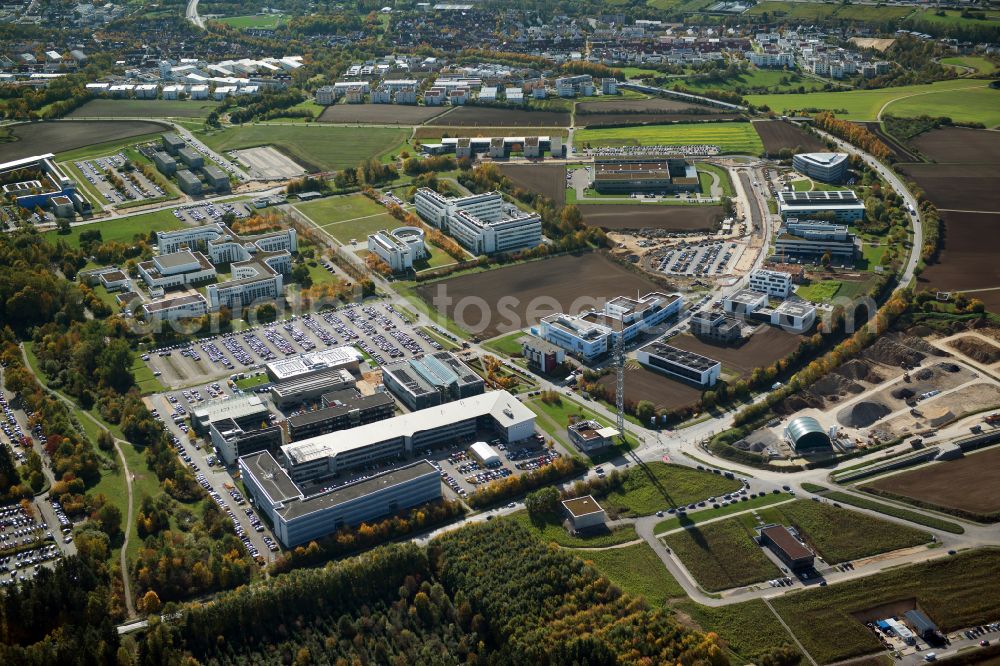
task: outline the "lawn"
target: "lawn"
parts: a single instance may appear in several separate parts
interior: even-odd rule
[[[547,542],[553,542],[561,546],[570,548],[611,546],[636,540],[638,536],[633,525],[629,524],[594,532],[583,536],[572,536],[562,524],[562,517],[557,515],[550,515],[540,519],[534,519],[525,511],[520,511],[510,516],[514,521],[518,522],[539,538]]]
[[[138,510],[145,497],[158,497],[163,491],[156,476],[147,466],[144,452],[126,443],[119,444],[126,460],[129,472],[132,476],[134,510]],[[129,561],[134,560],[142,543],[138,536],[133,532],[130,538],[127,552]],[[123,512],[123,521],[127,519],[127,512]]]
[[[599,128],[578,130],[575,136],[575,143],[580,146],[665,145],[695,145],[706,144],[719,146],[721,152],[759,155],[764,150],[759,136],[750,123],[738,122],[704,122],[697,123],[614,128]]]
[[[414,269],[417,271],[430,270],[454,263],[457,263],[455,259],[445,251],[438,247],[429,243],[425,243],[425,247],[428,253],[428,258],[414,262]]]
[[[617,69],[621,70],[626,79],[633,79],[648,75],[653,76],[657,76],[661,74],[660,72],[656,70],[633,67],[621,67]]]
[[[795,293],[802,298],[814,302],[829,302],[835,296],[842,286],[842,282],[837,280],[821,280],[823,281],[813,282],[807,285],[801,285],[796,288]]]
[[[43,235],[45,239],[54,244],[59,240],[64,240],[71,248],[79,248],[79,238],[82,231],[100,230],[103,242],[111,241],[123,243],[130,243],[136,234],[146,235],[151,231],[159,230],[164,231],[181,228],[186,226],[174,216],[172,210],[160,210],[111,220],[95,222],[90,224],[73,226],[69,234],[60,234],[55,230],[47,232]]]
[[[872,510],[931,528],[957,534],[965,533],[964,527],[956,523],[919,512],[864,498],[840,491],[826,492],[823,496],[832,501]]]
[[[669,599],[686,597],[685,592],[672,576],[651,547],[647,543],[643,542],[629,546],[576,553],[578,557],[593,564],[596,569],[624,592],[636,596],[642,596],[652,607],[663,607]]]
[[[517,331],[495,338],[482,344],[486,349],[501,354],[512,357],[521,355],[521,345],[518,341],[528,334],[521,331]]]
[[[235,384],[238,389],[245,391],[268,383],[270,380],[266,373],[262,372],[236,381]]]
[[[147,364],[137,357],[135,358],[131,369],[135,378],[135,382],[143,395],[162,392],[167,390],[157,377],[154,376],[152,371]],[[102,286],[97,289],[103,289]]]
[[[323,225],[322,229],[343,244],[348,245],[353,239],[360,245],[367,247],[367,236],[381,230],[392,229],[400,225],[399,221],[386,212],[358,219]]]
[[[976,8],[976,13],[984,13],[986,18],[982,19],[961,16],[961,10],[941,10],[936,9],[927,9],[908,17],[908,21],[917,24],[925,22],[951,27],[995,27],[1000,17],[1000,12]],[[942,12],[944,16],[937,16],[938,11]]]
[[[271,15],[246,15],[244,16],[238,16],[213,19],[229,26],[239,29],[275,29],[284,21],[283,17]]]
[[[64,162],[104,156],[117,152],[125,147],[153,141],[158,141],[163,133],[151,133],[149,134],[141,135],[94,144],[55,154],[56,162]]]
[[[704,590],[712,592],[749,585],[780,576],[780,571],[754,540],[754,533],[736,519],[729,519],[673,533],[663,538],[662,542],[676,554]]]
[[[758,89],[778,92],[799,91],[800,87],[805,91],[821,90],[824,84],[820,81],[802,76],[798,73],[781,70],[769,70],[752,67],[741,75],[723,80],[694,78],[680,80],[682,86],[696,92],[711,90],[721,90],[744,91]]]
[[[538,398],[527,401],[524,404],[539,416],[539,426],[554,439],[562,443],[573,453],[578,449],[568,440],[567,427],[572,416],[576,420],[594,420],[605,426],[612,426],[611,421],[598,415],[594,412],[579,403],[564,396],[560,396],[560,401],[554,404],[545,402]],[[602,453],[601,458],[607,458]],[[618,449],[624,448],[620,445]]]
[[[361,194],[353,194],[349,195],[329,197],[309,202],[295,204],[295,208],[307,216],[319,226],[323,226],[334,223],[378,214],[386,212],[386,208],[380,204]]]
[[[992,74],[997,68],[996,64],[985,57],[968,55],[945,58],[940,59],[941,64],[947,65],[959,68],[969,68],[974,70],[976,74]]]
[[[220,103],[209,100],[169,100],[147,99],[96,99],[88,102],[69,114],[68,118],[136,118],[140,119],[177,117],[188,118],[206,118]]]
[[[859,559],[894,550],[916,546],[930,542],[932,538],[930,534],[918,529],[890,522],[826,503],[806,500],[800,500],[790,503],[757,511],[763,523],[777,523],[795,527],[808,544],[830,565]],[[736,518],[749,530],[755,526],[753,516],[742,515]]]
[[[678,507],[735,491],[743,485],[740,481],[688,467],[653,461],[629,469],[622,487],[611,492],[602,499],[603,505],[617,509],[620,513],[639,516],[651,514],[672,507]]]
[[[735,197],[735,190],[728,171],[721,167],[705,162],[701,162],[697,164],[698,170],[715,174],[719,179],[721,188],[723,192],[723,196],[730,197]],[[703,192],[706,194],[710,194],[710,192]]]
[[[1000,550],[982,549],[909,566],[902,566],[874,575],[829,586],[790,594],[776,598],[771,603],[817,662],[823,664],[881,651],[882,647],[872,632],[852,614],[910,598],[945,632],[996,620],[996,613],[1000,605],[1000,588],[995,581],[996,573],[1000,568]]]
[[[359,128],[309,124],[298,126],[286,126],[257,124],[229,128],[219,131],[199,135],[200,139],[214,150],[221,151],[271,145],[310,169],[328,171],[357,165],[369,158],[377,158],[399,147],[406,139],[408,133],[404,130],[374,127]]]
[[[989,90],[985,81],[980,82],[959,79],[928,84],[868,90],[790,94],[747,95],[746,102],[759,107],[765,105],[777,113],[795,110],[819,109],[832,111],[839,117],[850,120],[876,120],[883,105],[893,102],[884,110],[900,116],[915,115],[952,115],[953,120],[978,121],[991,125],[999,123],[1000,91]]]
[[[793,643],[792,639],[763,601],[756,599],[750,601],[718,607],[708,607],[689,601],[685,601],[675,604],[675,609],[688,615],[695,624],[703,630],[717,633],[728,648],[739,657],[731,663],[761,663],[757,658],[776,647]]]
[[[879,266],[883,257],[888,249],[887,245],[880,244],[876,245],[865,242],[862,247],[862,261],[865,265],[866,270],[872,270],[875,266]]]

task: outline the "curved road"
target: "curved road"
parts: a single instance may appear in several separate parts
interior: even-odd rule
[[[199,0],[189,0],[186,9],[186,19],[193,23],[196,26],[203,29],[205,28],[204,19],[201,18],[198,13],[198,4]]]

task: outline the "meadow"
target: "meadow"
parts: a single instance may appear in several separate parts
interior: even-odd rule
[[[731,663],[761,663],[756,658],[776,647],[792,643],[792,639],[774,615],[760,599],[718,607],[703,606],[690,601],[675,603],[676,610],[687,615],[701,629],[717,633],[729,649],[739,657]]]
[[[521,511],[512,515],[511,519],[516,521],[545,542],[551,542],[567,548],[594,547],[605,547],[629,542],[638,539],[634,526],[630,524],[622,525],[602,531],[589,531],[584,534],[576,536],[570,534],[562,524],[563,515],[547,515],[539,518],[532,516],[526,511]]]
[[[295,208],[304,214],[319,226],[323,226],[334,223],[378,214],[386,212],[386,208],[362,194],[351,194],[353,195],[328,197],[314,201],[295,204]]]
[[[945,58],[940,59],[941,64],[947,65],[959,68],[967,68],[973,70],[977,74],[991,74],[997,70],[997,65],[986,57],[967,55]]]
[[[755,15],[767,14],[771,16],[779,16],[784,19],[806,21],[819,21],[828,19],[862,21],[899,20],[906,17],[914,11],[911,7],[900,7],[830,4],[768,1],[759,3],[750,9],[748,14]]]
[[[704,590],[712,592],[754,584],[783,575],[753,539],[753,532],[746,529],[738,519],[728,519],[672,533],[662,538],[662,542],[673,551]]]
[[[602,498],[602,505],[615,508],[620,513],[638,516],[647,515],[672,507],[678,507],[735,491],[741,487],[741,482],[718,475],[682,466],[653,461],[629,469],[623,485]]]
[[[247,15],[243,16],[237,16],[214,19],[229,26],[239,29],[275,29],[284,21],[283,17],[271,15]]]
[[[706,144],[718,146],[723,153],[734,153],[758,155],[763,151],[763,144],[751,123],[735,122],[722,122],[718,123],[699,123],[610,128],[583,129],[576,132],[575,145],[582,146],[663,145],[699,145]]]
[[[162,210],[110,220],[95,222],[90,224],[73,226],[68,234],[61,234],[55,230],[44,233],[43,237],[48,241],[53,244],[60,240],[66,242],[70,247],[79,248],[79,239],[82,232],[87,231],[100,230],[103,242],[113,242],[130,243],[137,234],[145,236],[152,231],[164,231],[181,228],[186,226],[174,216],[172,210]]]
[[[686,596],[684,590],[671,575],[652,548],[646,542],[623,547],[576,553],[579,558],[592,563],[594,567],[626,593],[644,597],[650,605],[656,607],[665,605],[669,599],[682,598]]]

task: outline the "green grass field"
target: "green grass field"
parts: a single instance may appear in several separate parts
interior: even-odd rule
[[[850,120],[875,120],[885,104],[885,112],[900,116],[913,115],[916,109],[920,111],[915,115],[951,115],[954,120],[984,122],[988,127],[1000,123],[1000,91],[988,89],[985,81],[977,82],[960,79],[929,84],[869,90],[791,94],[748,95],[745,101],[758,107],[765,105],[777,113],[794,110],[819,109],[834,111],[838,117]]]
[[[752,532],[736,519],[729,519],[673,533],[663,538],[662,542],[677,555],[702,588],[710,592],[749,585],[778,577],[781,573],[754,540]]]
[[[706,499],[711,496],[720,496],[738,489],[742,486],[740,481],[682,466],[653,461],[642,466],[630,468],[622,488],[611,492],[601,500],[603,505],[616,508],[622,513],[639,516],[652,514],[659,510],[685,505]]]
[[[680,80],[683,86],[694,91],[719,90],[746,91],[756,89],[764,89],[775,92],[799,91],[800,87],[805,92],[822,89],[823,82],[815,79],[805,77],[797,73],[780,70],[769,70],[753,67],[739,76],[722,80],[701,80],[694,78]]]
[[[295,204],[295,208],[307,216],[319,226],[385,213],[387,208],[360,193],[352,195],[329,197],[309,202]]]
[[[624,547],[582,552],[578,552],[577,556],[592,563],[597,570],[626,593],[644,597],[652,607],[663,607],[668,600],[685,597],[685,592],[671,575],[654,551],[646,542]]]
[[[996,571],[1000,570],[1000,550],[984,549],[944,557],[916,565],[897,567],[879,574],[820,588],[816,588],[775,598],[771,603],[814,659],[819,663],[824,664],[881,651],[882,647],[873,633],[852,614],[910,598],[945,632],[996,620],[996,613],[1000,605],[1000,587],[995,584]]]
[[[151,231],[159,230],[164,231],[181,228],[185,225],[175,218],[171,210],[163,210],[147,213],[143,213],[127,217],[81,225],[73,226],[69,234],[63,235],[55,231],[44,232],[43,237],[52,244],[61,239],[73,248],[79,248],[79,236],[83,231],[94,230],[100,230],[104,242],[111,241],[125,243],[131,242],[136,234],[146,235]]]
[[[358,245],[367,247],[367,236],[380,230],[391,229],[399,226],[399,222],[388,213],[384,212],[375,215],[359,219],[340,222],[323,225],[322,229],[343,244],[349,245],[353,239]]]
[[[757,599],[746,602],[718,607],[708,607],[689,601],[675,603],[675,609],[688,615],[695,624],[703,630],[717,633],[725,644],[739,658],[730,660],[734,663],[762,663],[756,658],[776,647],[793,643],[792,639],[763,601]]]
[[[609,420],[599,416],[594,412],[579,403],[564,396],[560,396],[560,402],[555,404],[546,403],[537,398],[525,401],[525,405],[539,416],[538,425],[555,440],[563,444],[572,454],[578,450],[568,439],[567,427],[572,416],[576,419],[594,420],[605,426],[614,426]],[[633,437],[629,437],[627,442],[619,444],[611,450],[592,456],[591,460],[604,460],[626,451],[636,443]]]
[[[213,19],[232,27],[239,29],[246,29],[250,28],[259,29],[275,29],[284,21],[283,17],[271,15],[247,15],[243,16],[238,16]]]
[[[579,146],[664,145],[685,145],[708,144],[719,146],[722,152],[759,155],[764,149],[759,136],[753,128],[751,123],[733,122],[719,122],[717,123],[699,123],[616,128],[586,129],[577,131],[574,142]]]
[[[70,113],[68,118],[166,118],[170,117],[191,118],[206,118],[220,103],[209,100],[100,99],[94,99]]]
[[[723,193],[723,196],[730,197],[735,197],[735,189],[727,169],[705,162],[701,162],[697,164],[698,171],[702,171],[712,173],[718,176]]]
[[[928,23],[951,27],[961,26],[966,27],[976,26],[981,27],[996,27],[1000,17],[1000,11],[993,11],[976,8],[976,13],[985,13],[984,19],[962,17],[962,10],[949,10],[927,9],[919,11],[908,17],[907,22],[916,23]],[[938,10],[942,12],[942,16],[937,15]]]
[[[977,74],[991,74],[997,70],[997,64],[985,57],[968,55],[945,58],[940,59],[941,64],[952,66],[961,69],[972,69]]]
[[[782,493],[776,494],[771,493],[764,496],[749,499],[745,502],[738,502],[723,506],[718,509],[710,508],[701,510],[687,515],[683,521],[678,517],[671,517],[657,523],[654,528],[654,534],[658,534],[685,526],[697,524],[728,515],[768,506],[782,502],[790,501],[791,497],[787,494]]]
[[[553,542],[561,546],[569,548],[592,547],[605,547],[629,542],[638,539],[634,526],[630,524],[620,526],[601,532],[589,533],[583,536],[572,536],[563,525],[561,516],[547,516],[540,520],[535,520],[525,511],[520,511],[509,517],[519,523],[545,542]]]
[[[832,501],[872,510],[931,528],[937,529],[956,534],[961,534],[965,532],[964,528],[956,523],[929,515],[881,502],[859,497],[841,491],[825,492],[823,496]]]
[[[298,126],[286,126],[257,124],[230,128],[215,132],[199,134],[199,138],[215,151],[222,151],[268,145],[274,146],[308,168],[316,170],[335,170],[357,165],[368,158],[377,158],[399,147],[405,140],[408,133],[404,130],[374,127],[359,128],[309,124]]]
[[[243,390],[252,389],[267,383],[270,381],[266,373],[261,372],[260,374],[256,374],[236,381],[235,384],[238,389]]]
[[[131,369],[135,378],[136,383],[143,395],[162,392],[166,389],[157,377],[154,376],[152,371],[147,364],[137,357],[134,361]],[[98,287],[99,290],[103,290],[103,287]]]
[[[835,296],[842,286],[842,282],[837,280],[823,280],[812,284],[798,286],[795,290],[795,293],[802,298],[815,302],[828,302]]]
[[[483,344],[484,347],[492,351],[509,356],[520,356],[521,352],[521,346],[518,341],[527,334],[519,330],[511,333],[495,338]]]
[[[56,162],[62,162],[86,159],[108,155],[117,152],[125,147],[160,139],[163,133],[151,133],[90,145],[56,154]]]

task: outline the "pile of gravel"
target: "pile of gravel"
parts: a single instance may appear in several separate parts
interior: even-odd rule
[[[891,392],[892,397],[902,400],[906,400],[911,398],[915,395],[914,391],[908,388],[904,387],[899,388],[895,389]]]
[[[872,401],[860,401],[854,405],[841,411],[837,415],[837,419],[843,426],[858,428],[867,428],[891,412],[890,408],[881,403]]]

